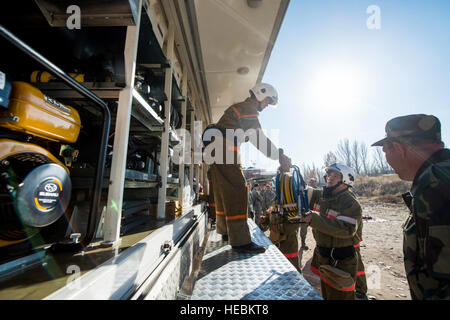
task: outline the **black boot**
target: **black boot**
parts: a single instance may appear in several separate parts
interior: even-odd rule
[[[369,300],[366,294],[358,291],[355,291],[355,295],[357,300]]]
[[[227,242],[228,242],[228,235],[222,235],[222,241]]]
[[[258,245],[253,242],[250,243],[245,245],[239,246],[232,246],[233,250],[236,250],[237,252],[248,253],[264,253],[266,249],[263,247]]]

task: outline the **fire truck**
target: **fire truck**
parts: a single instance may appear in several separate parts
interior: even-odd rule
[[[198,200],[200,192],[208,193],[207,168],[202,162],[194,161],[199,155],[202,129],[218,120],[228,106],[247,97],[249,88],[262,79],[289,3],[285,0],[25,0],[8,2],[0,12],[0,48],[2,55],[0,66],[0,263],[0,299],[99,299],[153,299],[221,299],[321,299],[315,291],[253,222],[248,220],[253,240],[267,248],[266,253],[255,255],[235,252],[217,235],[205,203]]]

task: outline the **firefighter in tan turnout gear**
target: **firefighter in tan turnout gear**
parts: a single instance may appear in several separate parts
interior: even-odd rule
[[[361,243],[363,239],[362,236],[363,224],[362,218],[358,226],[357,233],[357,237],[355,237],[355,243],[354,245],[358,260],[357,271],[357,278],[355,290],[355,295],[358,300],[368,300],[367,293],[368,288],[367,285],[367,281],[365,273],[365,269],[360,250]]]
[[[271,85],[260,83],[250,90],[250,97],[244,101],[228,107],[216,125],[212,126],[215,131],[214,140],[211,145],[205,148],[207,152],[211,150],[223,150],[222,158],[215,156],[214,161],[211,165],[212,178],[214,185],[214,193],[216,209],[216,221],[217,233],[221,234],[224,240],[228,240],[233,249],[240,252],[259,253],[264,252],[265,248],[252,242],[249,227],[247,223],[248,215],[248,193],[245,179],[240,162],[240,144],[249,140],[247,137],[244,141],[236,136],[236,130],[240,129],[244,132],[253,132],[255,139],[249,139],[259,150],[272,159],[279,160],[281,167],[288,172],[291,160],[281,152],[264,134],[258,119],[259,113],[269,105],[276,105],[278,101],[278,93]],[[223,143],[214,144],[220,137]]]
[[[298,232],[301,225],[305,225],[307,223],[301,223],[296,217],[300,211],[303,213],[301,203],[306,203],[305,198],[299,194],[295,197],[296,192],[302,187],[302,179],[298,167],[293,166],[293,173],[284,173],[280,172],[275,179],[276,190],[276,203],[264,218],[262,224],[270,228],[269,238],[280,250],[283,254],[300,273],[302,274],[299,256],[298,236]]]
[[[303,219],[311,226],[316,242],[316,246],[311,264],[311,271],[320,277],[322,294],[323,298],[327,300],[341,300],[346,299],[355,300],[355,289],[358,263],[358,259],[354,245],[359,241],[357,231],[362,218],[362,209],[354,194],[348,189],[353,185],[355,174],[353,169],[343,164],[333,164],[326,168],[326,179],[327,185],[323,190],[315,189],[313,193],[310,208],[315,208]]]
[[[270,229],[269,239],[276,245],[283,254],[300,273],[302,273],[299,259],[298,250],[298,231],[301,224],[292,224],[288,222],[282,217],[278,214],[273,214],[269,213],[262,221],[263,225],[267,225]]]

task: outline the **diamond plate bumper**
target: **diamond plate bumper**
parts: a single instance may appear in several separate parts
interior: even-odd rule
[[[250,218],[248,222],[252,237],[252,241],[266,248],[266,252],[258,254],[240,253],[236,252],[228,245],[221,240],[221,235],[217,234],[216,230],[212,230],[208,242],[191,298],[193,300],[322,300],[320,296],[294,267],[256,225]]]

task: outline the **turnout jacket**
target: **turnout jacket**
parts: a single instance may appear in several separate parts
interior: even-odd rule
[[[321,247],[332,248],[338,248],[352,246],[359,242],[359,236],[357,233],[358,227],[362,220],[362,209],[353,192],[348,189],[342,191],[337,194],[326,197],[322,197],[322,190],[318,189],[313,189],[313,193],[310,202],[310,208],[313,208],[312,219],[310,223],[317,245]]]
[[[450,299],[450,149],[443,149],[433,154],[422,166],[416,174],[410,194],[405,194],[404,198],[411,212],[403,227],[403,245],[405,269],[411,293],[412,299]]]
[[[249,141],[259,150],[268,157],[274,160],[279,160],[279,151],[267,136],[263,132],[258,118],[259,114],[258,109],[257,111],[258,103],[248,98],[244,101],[233,105],[225,110],[224,114],[215,125],[225,133],[227,129],[243,129],[242,133],[249,132],[248,130],[253,129],[255,134],[253,137],[245,137],[245,142]],[[226,138],[225,134],[224,138]]]

